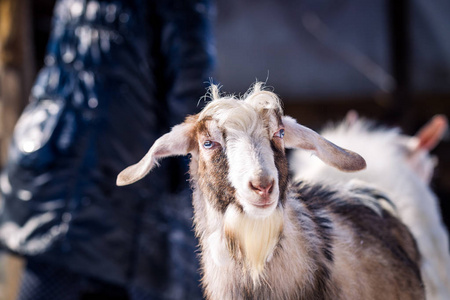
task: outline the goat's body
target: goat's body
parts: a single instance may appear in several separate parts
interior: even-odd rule
[[[194,202],[196,226],[196,233],[199,238],[202,252],[201,258],[203,275],[203,284],[208,299],[358,299],[424,299],[423,289],[417,264],[419,258],[414,241],[406,227],[388,212],[383,210],[376,197],[361,196],[356,192],[331,189],[320,185],[299,183],[293,188],[283,211],[284,225],[278,243],[266,265],[260,281],[255,284],[242,257],[226,257],[228,250],[225,243],[219,238],[210,239],[212,235],[223,233],[223,220],[220,215],[212,215],[200,193],[194,193]],[[221,259],[223,263],[217,262],[217,255],[225,255]],[[364,244],[364,252],[360,249]]]
[[[390,198],[395,205],[399,219],[406,225],[416,239],[422,257],[421,264],[421,269],[427,293],[427,299],[445,300],[450,298],[450,260],[448,235],[443,224],[438,204],[438,200],[431,190],[426,181],[431,178],[434,166],[431,157],[425,151],[417,154],[419,161],[412,161],[413,165],[411,169],[411,160],[407,161],[405,144],[402,142],[408,138],[395,129],[376,128],[369,122],[361,119],[356,122],[349,124],[345,122],[334,127],[330,127],[324,130],[323,135],[327,138],[346,147],[350,147],[364,156],[368,163],[368,169],[353,174],[338,172],[316,159],[298,151],[295,156],[291,165],[297,180],[325,181],[332,184],[356,184],[360,186],[375,187]]]

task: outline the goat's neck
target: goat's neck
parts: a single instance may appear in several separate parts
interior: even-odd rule
[[[293,291],[298,291],[315,277],[318,267],[315,259],[310,256],[311,251],[316,252],[311,242],[306,236],[312,233],[301,223],[308,227],[312,227],[311,221],[301,222],[297,219],[301,208],[297,201],[287,201],[283,209],[278,208],[277,214],[282,215],[282,220],[277,216],[269,222],[271,234],[263,235],[257,242],[260,246],[264,241],[268,241],[260,252],[249,246],[246,250],[242,250],[241,239],[254,232],[261,233],[265,230],[259,227],[260,223],[241,219],[237,222],[241,224],[246,222],[244,231],[238,224],[231,225],[226,224],[234,218],[214,209],[202,195],[198,189],[194,189],[195,227],[196,233],[199,238],[202,252],[203,282],[210,299],[224,299],[225,295],[229,295],[231,289],[233,294],[238,298],[242,296],[246,289],[262,291],[264,290],[275,297],[282,298]],[[243,255],[253,251],[257,252],[250,261]],[[280,294],[272,294],[272,286],[282,287],[275,292]],[[300,297],[296,294],[289,298],[297,299]],[[243,244],[254,241],[253,237]],[[240,241],[233,244],[233,240]]]
[[[194,204],[196,212],[195,222],[197,235],[202,240],[203,259],[210,259],[216,267],[220,268],[228,264],[240,265],[244,272],[250,276],[254,284],[258,284],[265,272],[275,253],[279,256],[288,257],[287,252],[293,250],[299,261],[306,259],[306,251],[307,243],[304,242],[299,225],[292,207],[283,208],[279,207],[269,217],[257,219],[246,216],[244,212],[232,205],[223,214],[212,207],[207,200],[202,197],[202,193],[197,190],[194,194]]]

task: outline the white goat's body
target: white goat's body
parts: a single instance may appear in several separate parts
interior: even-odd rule
[[[333,184],[339,183],[377,188],[395,203],[399,218],[409,228],[416,240],[422,257],[421,268],[427,294],[427,299],[441,300],[450,299],[450,262],[448,234],[442,222],[438,200],[431,190],[427,182],[431,177],[434,166],[433,160],[426,151],[417,152],[414,157],[408,157],[407,141],[412,143],[396,129],[371,129],[372,125],[363,119],[351,124],[343,123],[338,126],[326,129],[321,133],[324,137],[338,144],[356,151],[364,157],[368,164],[367,169],[357,173],[346,173],[338,172],[320,162],[317,158],[306,155],[298,150],[291,161],[291,168],[297,180],[308,180],[326,182]]]
[[[356,188],[344,186],[323,186],[317,182],[289,184],[288,165],[285,148],[300,148],[313,152],[325,162],[343,171],[356,171],[365,168],[365,160],[355,153],[332,144],[313,131],[297,123],[294,119],[282,115],[281,105],[275,94],[261,90],[257,83],[253,90],[242,99],[231,97],[220,97],[217,88],[213,87],[211,93],[213,100],[197,115],[188,117],[185,122],[174,127],[171,132],[158,139],[141,161],[121,172],[117,181],[119,185],[130,184],[143,177],[155,166],[158,159],[169,156],[191,154],[190,172],[193,195],[195,232],[200,242],[203,287],[207,298],[217,300],[240,299],[346,299],[393,299],[424,299],[424,292],[418,265],[419,257],[413,238],[407,229],[388,209],[392,209],[383,197],[362,193]]]

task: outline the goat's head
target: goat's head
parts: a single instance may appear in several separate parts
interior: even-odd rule
[[[188,117],[185,122],[174,127],[171,132],[166,134],[156,141],[144,158],[136,164],[129,167],[120,173],[117,180],[118,185],[130,184],[142,178],[157,164],[157,160],[168,156],[192,154],[191,174],[195,179],[201,191],[215,209],[225,212],[231,203],[251,217],[265,217],[271,215],[277,206],[282,205],[285,199],[288,181],[288,169],[285,148],[301,148],[311,151],[326,163],[344,171],[356,171],[365,168],[365,160],[356,153],[338,147],[311,130],[297,123],[294,119],[283,115],[278,97],[273,92],[261,90],[261,84],[257,84],[241,100],[232,96],[220,97],[217,86],[213,86],[210,93],[212,100],[199,114]]]

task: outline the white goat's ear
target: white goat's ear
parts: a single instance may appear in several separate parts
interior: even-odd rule
[[[157,166],[157,161],[162,158],[181,155],[187,155],[192,149],[194,122],[185,122],[172,128],[172,130],[158,139],[143,158],[137,163],[126,168],[118,175],[116,183],[118,186],[129,185],[141,179],[151,171],[153,167]]]
[[[358,112],[355,110],[349,110],[346,115],[344,120],[347,125],[354,125],[359,119],[360,118]]]
[[[287,116],[281,118],[285,127],[285,134],[284,139],[286,148],[299,148],[311,151],[320,159],[327,164],[337,168],[337,169],[348,172],[361,170],[366,167],[366,162],[359,154],[339,147],[324,138],[317,133],[310,129],[297,123],[295,119]]]
[[[416,148],[411,150],[415,151],[420,150],[424,150],[431,151],[439,144],[448,128],[448,122],[447,118],[443,115],[435,115],[430,121],[419,130],[413,138],[417,139]]]

